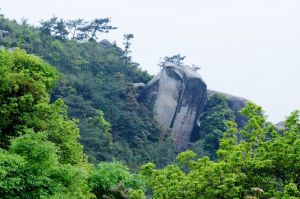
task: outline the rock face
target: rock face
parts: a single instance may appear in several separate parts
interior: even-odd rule
[[[207,98],[207,86],[199,74],[194,71],[188,66],[174,66],[165,66],[160,73],[147,84],[143,89],[140,96],[140,101],[150,103],[152,104],[155,117],[165,128],[171,128],[174,139],[176,148],[179,152],[184,149],[189,141],[192,133],[199,125],[198,120],[203,109]]]
[[[235,96],[220,92],[211,90],[208,90],[208,96],[210,95],[217,94],[221,94],[227,98],[230,109],[232,110],[235,116],[236,123],[237,123],[239,128],[241,128],[246,124],[247,120],[247,118],[241,115],[239,112],[244,106],[250,101],[244,98]]]
[[[99,43],[104,46],[109,47],[113,46],[112,45],[107,39],[104,39],[99,42]]]
[[[133,83],[133,88],[139,90],[143,90],[143,89],[146,85],[144,83],[140,82],[138,83]]]
[[[11,33],[8,31],[0,29],[0,37],[4,37],[9,35]]]

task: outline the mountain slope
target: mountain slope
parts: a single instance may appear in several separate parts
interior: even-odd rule
[[[126,162],[132,168],[137,168],[143,163],[150,161],[157,163],[159,165],[164,165],[171,161],[174,155],[172,140],[168,131],[162,130],[160,126],[153,118],[153,113],[136,101],[136,92],[131,85],[135,82],[147,82],[151,77],[149,74],[139,68],[137,64],[131,61],[130,57],[124,55],[125,52],[114,44],[110,44],[106,42],[98,42],[94,40],[82,42],[66,39],[60,39],[50,35],[42,34],[39,28],[33,27],[27,24],[21,25],[2,16],[0,17],[0,30],[7,31],[7,35],[1,35],[0,40],[0,45],[9,48],[13,48],[17,47],[39,56],[58,69],[62,74],[59,82],[52,94],[52,101],[62,97],[68,107],[69,116],[73,118],[79,119],[79,125],[81,132],[81,136],[80,140],[89,156],[90,161],[95,162],[117,159]],[[111,125],[102,125],[107,121]]]

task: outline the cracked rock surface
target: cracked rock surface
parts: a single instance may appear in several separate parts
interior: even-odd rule
[[[199,124],[198,120],[203,109],[207,98],[207,87],[201,76],[190,67],[182,65],[182,66],[169,65],[164,67],[159,74],[150,81],[143,89],[140,96],[141,101],[150,103],[152,104],[155,117],[165,128],[170,128],[175,142],[175,146],[178,151],[184,150],[190,139],[193,131],[197,128]]]

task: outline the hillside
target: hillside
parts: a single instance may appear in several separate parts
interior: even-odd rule
[[[94,40],[80,42],[75,40],[59,38],[43,33],[41,29],[25,24],[20,25],[14,21],[10,21],[2,16],[0,22],[0,29],[9,33],[0,37],[0,45],[9,48],[20,48],[25,50],[42,58],[59,70],[61,74],[59,81],[52,93],[51,98],[51,102],[61,97],[67,106],[69,117],[78,119],[81,135],[80,141],[84,146],[86,152],[89,156],[90,161],[95,162],[117,159],[126,162],[133,168],[137,168],[143,163],[149,161],[153,161],[160,165],[164,165],[170,161],[175,154],[172,151],[172,142],[167,132],[161,129],[159,125],[153,120],[152,112],[135,100],[136,94],[132,87],[133,82],[147,82],[152,77],[146,72],[141,70],[122,49],[108,42],[98,42]]]
[[[81,137],[80,141],[84,146],[85,151],[88,155],[90,161],[94,163],[116,159],[126,162],[132,168],[137,168],[142,164],[150,161],[162,166],[171,163],[178,151],[174,146],[173,139],[168,128],[163,128],[154,118],[154,111],[149,104],[141,103],[137,101],[139,93],[132,85],[137,82],[147,83],[152,79],[151,75],[141,69],[131,58],[129,54],[130,40],[126,40],[124,50],[106,40],[76,39],[67,37],[64,31],[53,30],[55,23],[59,24],[60,20],[56,18],[41,22],[41,27],[35,27],[25,23],[19,24],[15,21],[8,20],[2,15],[0,23],[2,34],[0,38],[0,45],[6,48],[20,48],[38,56],[57,68],[61,74],[58,82],[51,95],[51,101],[62,98],[68,108],[68,116],[78,119]],[[209,95],[206,107],[200,119],[202,127],[194,130],[191,141],[185,149],[192,147],[200,155],[215,156],[219,140],[226,129],[226,121],[232,109],[236,119],[240,118],[238,112],[245,104],[236,108],[240,101],[233,97],[227,97],[223,94],[214,93]],[[243,119],[239,119],[239,128],[243,122]],[[212,133],[212,128],[214,132],[219,129],[218,133]],[[217,119],[209,119],[218,115]],[[212,127],[207,129],[206,124]],[[214,103],[216,97],[219,101]],[[205,139],[208,135],[210,140]]]
[[[205,82],[195,71],[197,67],[182,66],[180,54],[174,57],[180,59],[178,65],[164,65],[159,75],[152,77],[130,58],[131,33],[124,36],[124,49],[98,37],[116,28],[110,25],[110,18],[96,19],[91,21],[75,20],[65,20],[54,17],[47,21],[42,21],[40,27],[32,26],[23,21],[21,25],[0,15],[0,198],[77,198],[142,199],[149,198],[162,199],[187,198],[191,199],[208,198],[300,198],[300,111],[294,111],[279,128],[268,122],[261,107],[245,99],[214,91],[207,90]]]

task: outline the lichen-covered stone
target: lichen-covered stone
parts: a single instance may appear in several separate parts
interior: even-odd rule
[[[152,104],[155,117],[165,128],[171,128],[173,137],[174,137],[175,147],[180,151],[184,149],[189,141],[192,133],[197,127],[199,125],[198,120],[207,98],[207,86],[198,73],[188,66],[178,66],[170,65],[163,68],[161,72],[146,85],[141,93],[140,100]]]

